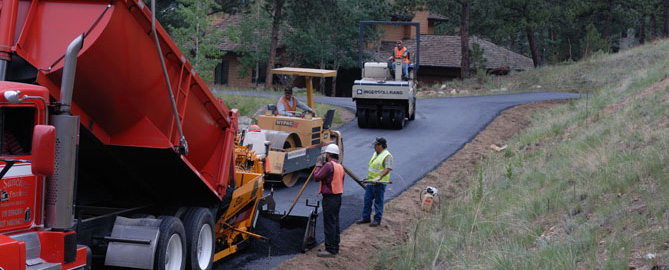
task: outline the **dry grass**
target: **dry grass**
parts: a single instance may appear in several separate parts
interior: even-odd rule
[[[423,217],[406,230],[408,237],[404,245],[381,254],[371,268],[384,269],[648,269],[669,265],[669,200],[664,199],[669,191],[669,120],[669,82],[666,78],[669,67],[669,42],[662,41],[614,55],[598,55],[583,62],[546,68],[514,75],[494,83],[493,87],[506,87],[512,91],[532,91],[534,85],[542,85],[541,91],[560,91],[589,92],[593,95],[535,115],[531,126],[510,141],[507,150],[486,156],[479,164],[479,168],[459,176],[451,176],[447,181],[468,183],[468,193],[454,195],[444,204],[440,213]]]

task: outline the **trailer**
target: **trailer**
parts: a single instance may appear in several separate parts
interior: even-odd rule
[[[214,262],[238,251],[252,237],[262,237],[252,233],[262,200],[264,179],[261,160],[236,143],[238,113],[213,96],[186,58],[155,19],[149,7],[141,0],[33,0],[2,0],[0,19],[0,269],[9,270],[35,269],[87,269],[107,266],[142,269],[211,269]]]

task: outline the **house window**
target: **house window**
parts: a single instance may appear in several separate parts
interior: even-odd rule
[[[228,79],[229,61],[227,60],[222,60],[222,62],[217,65],[215,71],[215,84],[226,84],[228,83]]]
[[[259,70],[257,82],[256,79],[256,72],[257,74],[258,70],[254,69],[252,75],[252,82],[257,84],[261,83],[265,83],[266,77],[266,66],[259,66]]]

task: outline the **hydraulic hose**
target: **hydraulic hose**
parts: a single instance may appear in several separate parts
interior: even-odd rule
[[[170,100],[172,107],[180,138],[179,139],[179,143],[178,150],[180,154],[187,155],[188,153],[188,147],[187,142],[184,135],[179,117],[174,95],[172,89],[169,77],[167,71],[165,62],[163,56],[162,51],[156,29],[155,4],[155,0],[151,0],[151,4],[152,22],[151,20],[152,30],[153,34],[159,56],[160,61],[164,76],[168,89]]]

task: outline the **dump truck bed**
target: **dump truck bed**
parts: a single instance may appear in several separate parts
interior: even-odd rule
[[[80,178],[88,181],[86,171],[105,172],[106,177],[93,179],[80,185],[86,188],[108,188],[126,192],[128,199],[139,195],[150,200],[163,200],[172,196],[192,196],[194,200],[205,198],[219,200],[224,196],[226,187],[234,173],[232,161],[233,137],[237,130],[235,113],[214,97],[182,53],[161,26],[157,24],[157,31],[176,102],[178,117],[173,112],[156,45],[152,35],[150,9],[140,0],[98,1],[53,1],[21,1],[15,35],[16,53],[38,71],[36,82],[48,88],[52,99],[58,100],[64,61],[62,57],[68,44],[78,35],[85,34],[83,49],[79,52],[72,108],[72,114],[80,116],[82,130],[80,152]],[[175,151],[179,142],[177,120],[182,124],[189,151],[186,156]],[[91,193],[90,204],[104,199],[97,193]]]

